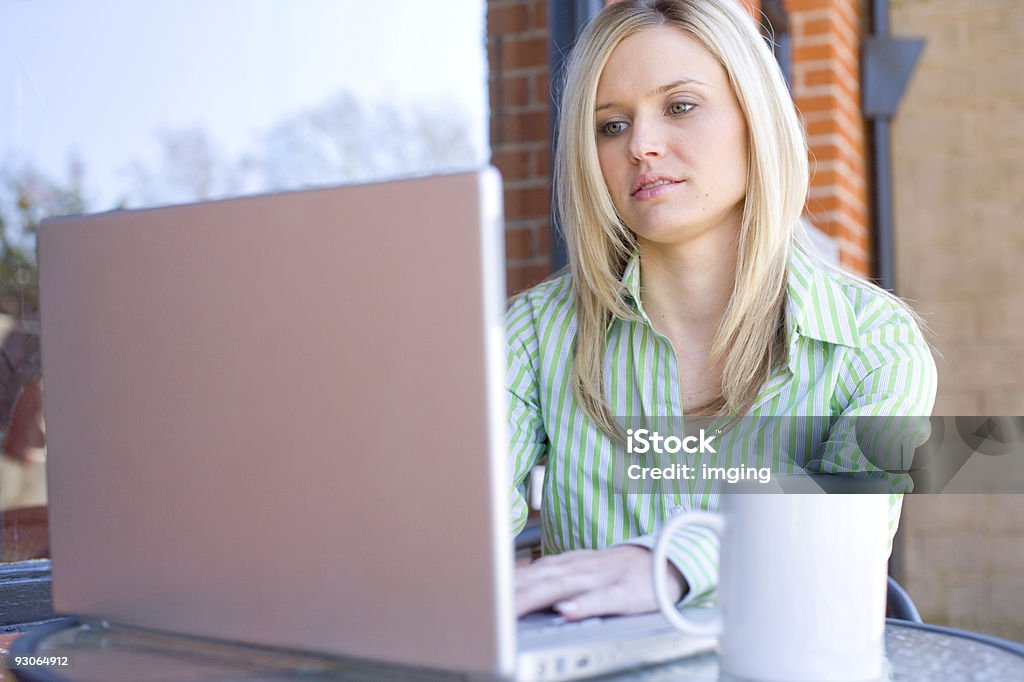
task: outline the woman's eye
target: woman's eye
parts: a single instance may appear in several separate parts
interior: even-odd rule
[[[622,121],[611,121],[601,125],[600,130],[601,134],[608,136],[615,136],[622,132],[627,126],[626,122]]]
[[[689,102],[675,102],[669,105],[669,109],[670,113],[675,114],[684,114],[691,110],[697,105]]]

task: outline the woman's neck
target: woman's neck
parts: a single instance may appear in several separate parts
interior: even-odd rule
[[[640,256],[641,297],[644,309],[656,330],[669,338],[679,353],[697,352],[710,346],[733,291],[737,257],[737,230],[720,229],[705,233],[698,239],[682,244],[661,244],[640,239],[638,243]]]

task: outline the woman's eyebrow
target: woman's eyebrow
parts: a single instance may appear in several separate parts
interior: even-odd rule
[[[698,85],[706,87],[710,87],[705,83],[695,79],[689,78],[682,78],[654,89],[646,94],[645,97],[649,98],[665,94],[670,91],[678,87],[688,85]],[[610,108],[616,107],[621,105],[618,101],[613,101],[600,104],[595,107],[595,113]]]

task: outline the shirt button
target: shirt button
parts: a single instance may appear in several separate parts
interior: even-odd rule
[[[671,513],[673,516],[677,516],[681,514],[685,511],[686,511],[684,507],[678,505],[673,507],[672,506]]]

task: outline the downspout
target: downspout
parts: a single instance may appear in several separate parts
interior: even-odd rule
[[[891,37],[889,23],[889,0],[871,0],[871,33],[862,44],[861,77],[862,107],[865,118],[871,122],[872,138],[872,172],[874,192],[873,212],[876,273],[878,285],[890,291],[895,291],[895,262],[893,228],[893,186],[891,150],[891,122],[925,43],[924,39]],[[903,568],[903,551],[901,537],[897,534],[893,542],[889,563],[889,573],[898,581],[905,579]]]
[[[895,291],[894,242],[893,231],[890,120],[888,116],[879,115],[872,119],[875,201],[876,241],[876,266],[879,285],[891,291]],[[872,17],[872,35],[876,38],[889,37],[888,0],[873,0]]]
[[[872,171],[874,191],[873,220],[875,227],[875,252],[876,274],[879,285],[891,291],[895,290],[895,276],[893,222],[893,205],[890,126],[911,75],[925,43],[924,39],[891,37],[889,25],[889,0],[872,0],[871,24],[872,32],[862,45],[862,107],[865,118],[871,121],[873,143],[872,154]]]
[[[549,26],[549,62],[551,89],[550,139],[554,150],[557,133],[557,106],[561,98],[561,77],[564,72],[567,59],[577,37],[592,16],[596,15],[604,5],[604,0],[548,0]],[[551,263],[552,271],[556,271],[568,265],[567,249],[558,222],[557,213],[554,208],[556,198],[555,189],[552,182],[551,194],[552,198],[551,224]],[[552,166],[550,177],[554,177],[554,167]]]

